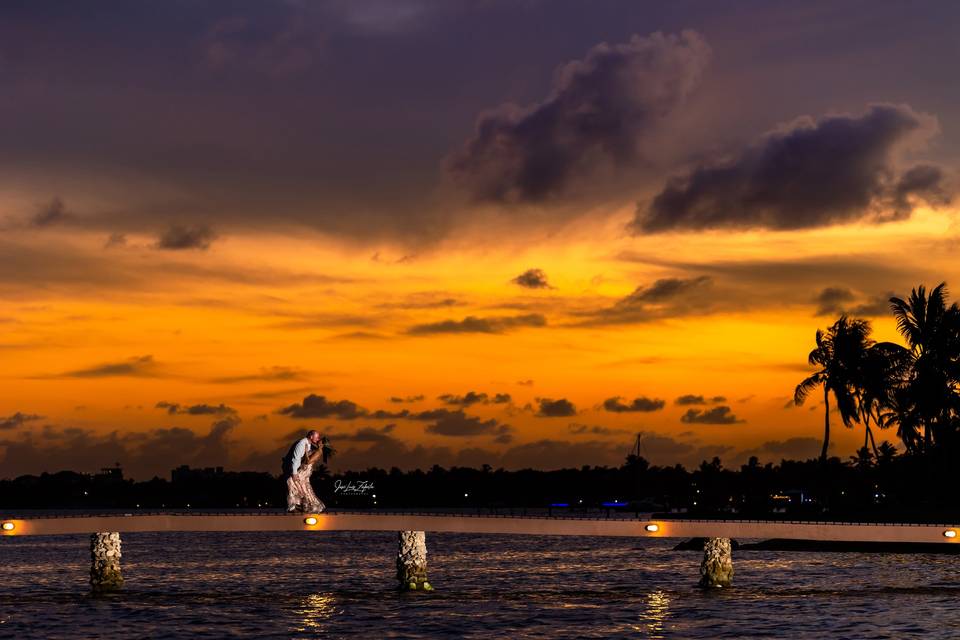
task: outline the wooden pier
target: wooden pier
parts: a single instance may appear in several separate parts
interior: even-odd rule
[[[735,520],[660,519],[646,516],[616,517],[557,515],[487,515],[463,513],[371,512],[296,514],[253,512],[159,512],[23,515],[0,519],[0,532],[4,536],[37,536],[87,534],[91,536],[91,584],[96,592],[122,587],[120,534],[146,532],[265,532],[398,531],[397,574],[402,590],[433,591],[427,579],[425,532],[507,535],[667,538],[706,538],[700,584],[706,587],[727,587],[732,583],[733,569],[730,539],[786,539],[822,541],[890,543],[960,543],[960,525],[942,524]]]

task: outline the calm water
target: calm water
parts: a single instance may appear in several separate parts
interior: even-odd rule
[[[428,534],[429,574],[438,591],[432,594],[398,594],[394,589],[395,534],[341,532],[321,534],[286,533],[268,534],[124,534],[123,568],[127,586],[121,594],[95,598],[88,594],[88,537],[0,538],[0,562],[5,574],[0,597],[0,637],[85,638],[355,637],[552,638],[638,637],[643,638],[841,637],[845,638],[960,637],[960,578],[956,556],[743,552],[735,554],[736,586],[728,591],[703,592],[695,588],[700,553],[671,551],[671,541],[652,540]]]

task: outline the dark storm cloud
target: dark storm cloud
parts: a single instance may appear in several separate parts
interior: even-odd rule
[[[902,216],[908,216],[912,210],[913,206],[911,200],[915,198],[935,206],[945,206],[951,203],[952,195],[946,185],[947,181],[943,171],[940,167],[929,165],[917,165],[906,171],[898,181],[893,191],[892,197],[893,210]]]
[[[730,407],[722,405],[707,410],[695,409],[688,409],[686,413],[681,417],[681,422],[687,423],[708,424],[731,424],[743,422],[745,421],[737,418],[731,411]]]
[[[438,395],[438,399],[449,405],[468,407],[474,404],[508,404],[512,399],[509,393],[497,393],[492,396],[484,392],[469,391],[463,395],[449,394]]]
[[[397,412],[393,412],[380,409],[366,414],[367,418],[380,420],[385,419],[397,419],[410,417],[410,411],[405,409]]]
[[[890,298],[896,295],[892,292],[887,293],[870,297],[849,309],[848,314],[856,316],[886,316],[891,314],[890,302]]]
[[[439,408],[435,409],[430,409],[415,413],[407,413],[410,420],[425,420],[427,421],[440,419],[454,412],[449,409],[445,408]]]
[[[675,404],[680,406],[689,405],[704,405],[710,403],[719,403],[727,401],[725,396],[714,396],[708,399],[702,395],[692,394],[686,394],[678,397],[674,400]]]
[[[160,377],[161,373],[158,364],[150,354],[143,356],[135,356],[125,361],[99,364],[86,368],[66,372],[47,377],[88,378],[117,377]]]
[[[438,435],[453,436],[499,435],[509,433],[512,427],[501,424],[495,419],[483,420],[479,417],[466,415],[461,409],[439,417],[436,421],[424,428],[424,432]]]
[[[335,418],[342,420],[348,420],[363,418],[378,420],[407,418],[414,419],[434,419],[435,415],[420,417],[424,414],[412,414],[406,409],[396,412],[382,410],[370,411],[349,400],[331,400],[322,395],[310,394],[305,397],[301,403],[296,403],[280,409],[276,413],[300,419]],[[444,408],[436,411],[445,412]]]
[[[410,310],[444,308],[461,305],[461,302],[452,298],[446,298],[441,300],[417,302],[399,303],[384,303],[376,305],[378,308],[387,309],[406,309]]]
[[[44,416],[33,414],[26,414],[18,411],[11,415],[6,417],[0,416],[0,430],[10,430],[15,429],[28,422],[44,419]]]
[[[554,400],[549,398],[537,398],[538,406],[536,415],[542,417],[566,417],[576,415],[576,406],[568,400],[564,398]]]
[[[188,415],[223,415],[236,413],[236,410],[222,403],[218,405],[213,405],[203,404],[191,405],[182,409],[181,412]]]
[[[421,394],[417,395],[403,397],[397,396],[393,396],[390,398],[390,402],[395,403],[413,403],[423,401],[425,398],[425,396]]]
[[[31,218],[30,224],[35,227],[47,227],[63,221],[69,217],[66,208],[65,204],[60,197],[55,197],[50,203],[45,206]]]
[[[383,302],[376,305],[377,309],[388,309],[411,310],[448,308],[458,306],[463,304],[461,301],[446,294],[439,294],[427,292],[411,294],[398,301],[388,302]]]
[[[633,412],[650,412],[657,411],[664,408],[665,404],[664,400],[656,398],[650,398],[643,396],[635,398],[628,403],[622,402],[620,396],[609,398],[603,402],[603,407],[606,411],[618,413]]]
[[[173,415],[177,414],[180,410],[181,406],[176,403],[171,403],[164,401],[159,401],[155,406],[155,408],[165,409],[169,415]]]
[[[305,372],[297,368],[280,366],[262,367],[260,372],[243,375],[229,376],[214,378],[209,381],[224,384],[229,384],[254,381],[286,381],[301,380],[305,378]]]
[[[942,279],[932,262],[917,255],[916,259],[891,260],[889,254],[877,253],[863,254],[853,257],[829,253],[794,259],[724,260],[710,263],[655,259],[636,253],[622,252],[616,257],[624,261],[681,272],[683,278],[692,280],[705,273],[711,278],[711,284],[705,283],[699,291],[662,306],[658,315],[647,306],[638,310],[607,308],[588,312],[576,311],[571,314],[585,319],[578,324],[588,326],[619,321],[641,322],[663,317],[729,312],[741,313],[748,310],[770,308],[782,310],[785,305],[810,306],[812,311],[822,306],[816,296],[826,287],[838,290],[825,294],[826,309],[839,309],[853,315],[884,316],[889,314],[887,299],[896,291],[901,296],[919,281]],[[854,299],[844,305],[837,297],[845,297],[848,290]]]
[[[624,306],[635,306],[647,303],[659,303],[670,300],[696,289],[709,282],[710,278],[705,276],[690,279],[674,278],[667,278],[656,280],[654,284],[647,287],[638,287],[635,291],[619,303]]]
[[[448,320],[432,323],[416,325],[408,329],[405,333],[412,335],[449,334],[466,333],[478,333],[499,334],[516,328],[527,327],[542,327],[547,325],[545,317],[539,314],[527,314],[518,316],[498,317],[484,317],[468,316],[462,320]]]
[[[731,160],[701,165],[689,174],[672,178],[647,208],[639,210],[632,226],[637,233],[725,228],[803,229],[866,219],[876,222],[903,219],[911,215],[916,201],[939,205],[947,200],[941,172],[932,166],[915,166],[897,178],[895,151],[912,139],[930,137],[937,129],[936,120],[904,105],[872,104],[863,115],[830,115],[817,120],[806,117],[767,133],[760,141]]]
[[[822,287],[824,282],[840,279],[850,286],[862,289],[868,289],[879,281],[901,281],[912,282],[917,276],[917,267],[890,263],[889,256],[882,254],[872,254],[853,256],[830,253],[808,257],[792,259],[724,260],[713,262],[688,262],[677,260],[657,260],[630,252],[621,252],[616,257],[623,261],[679,270],[688,273],[706,273],[717,279],[732,280],[764,288],[762,295],[767,296],[769,291],[779,285],[786,291],[794,291],[799,283],[811,288]],[[795,299],[809,302],[809,294],[803,291],[795,292]],[[936,277],[932,271],[930,277]]]
[[[170,415],[184,414],[185,415],[225,415],[237,413],[235,409],[222,403],[218,405],[200,404],[185,406],[178,403],[172,403],[165,401],[159,401],[154,408],[163,409]]]
[[[511,282],[525,288],[535,289],[552,288],[549,284],[546,274],[543,270],[534,268],[535,269],[529,269],[511,280]]]
[[[825,287],[816,297],[814,301],[817,306],[816,316],[825,316],[846,314],[853,316],[885,316],[891,313],[889,299],[895,295],[891,291],[886,294],[872,296],[855,303],[860,297],[854,294],[850,289],[842,287]]]
[[[713,298],[706,295],[714,283],[710,276],[698,276],[690,278],[665,278],[659,279],[649,286],[638,286],[634,291],[611,306],[595,310],[573,312],[572,315],[584,318],[576,323],[581,326],[592,326],[610,324],[624,324],[648,322],[663,318],[685,315],[708,313],[714,303]]]
[[[205,225],[185,225],[173,224],[164,231],[159,238],[156,245],[157,249],[172,250],[186,250],[193,249],[206,250],[217,237],[216,233],[209,227]]]
[[[365,416],[368,412],[354,402],[347,400],[328,400],[325,396],[310,394],[303,399],[302,403],[296,403],[280,409],[277,413],[295,418],[307,419],[312,418],[329,418],[333,417],[344,420],[349,420]]]
[[[635,35],[626,43],[612,45],[602,43],[592,48],[583,59],[569,62],[557,70],[550,95],[542,102],[525,107],[507,103],[479,116],[473,137],[447,161],[447,169],[476,199],[499,202],[538,202],[566,191],[569,183],[600,162],[622,167],[636,162],[639,139],[679,105],[696,85],[711,54],[708,45],[698,33],[684,30],[679,36],[656,33],[646,37]]]
[[[840,287],[825,287],[818,295],[815,301],[817,305],[816,315],[827,315],[840,313],[844,305],[852,301],[855,297],[852,291],[846,288]]]
[[[446,404],[451,405],[468,407],[474,404],[488,404],[490,400],[487,393],[481,392],[468,391],[465,395],[444,394],[437,397]]]
[[[381,322],[380,318],[369,314],[355,314],[334,312],[324,313],[275,312],[270,315],[283,317],[287,319],[272,323],[268,326],[279,328],[307,330],[321,328],[361,326],[376,326]]]

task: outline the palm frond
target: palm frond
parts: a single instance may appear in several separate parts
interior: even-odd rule
[[[797,385],[794,395],[794,403],[798,406],[802,405],[809,393],[822,384],[822,376],[819,372],[810,376]]]

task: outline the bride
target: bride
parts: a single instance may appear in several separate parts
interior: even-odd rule
[[[328,454],[322,446],[312,452],[305,455],[303,462],[292,477],[291,484],[295,492],[295,496],[298,500],[300,509],[305,512],[319,513],[325,510],[326,506],[316,495],[311,485],[310,478],[314,469],[314,464],[322,458],[326,459]]]

